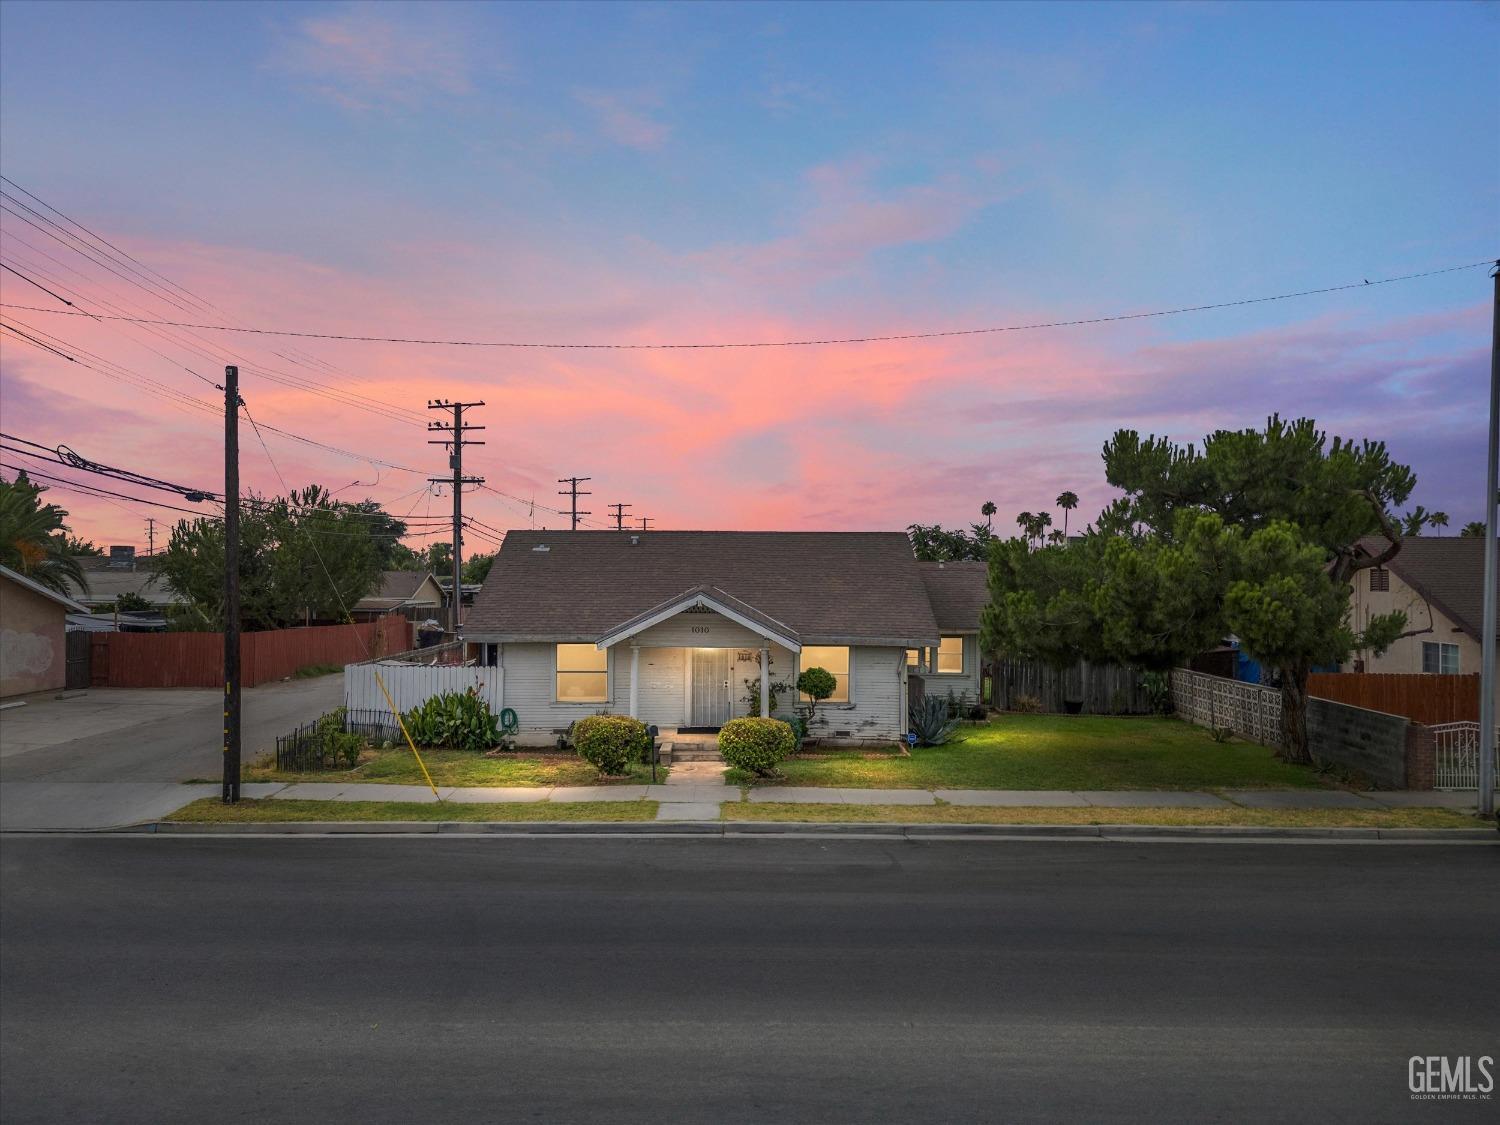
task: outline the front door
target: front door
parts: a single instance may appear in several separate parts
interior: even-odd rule
[[[693,726],[719,727],[730,718],[729,649],[694,649],[693,656],[691,722]]]

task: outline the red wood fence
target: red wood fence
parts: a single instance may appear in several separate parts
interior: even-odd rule
[[[1386,674],[1378,673],[1320,673],[1309,676],[1308,690],[1311,696],[1376,711],[1405,716],[1415,722],[1430,724],[1477,720],[1479,716],[1480,678],[1478,674],[1459,675]]]
[[[223,684],[223,634],[217,633],[96,633],[91,635],[91,685],[97,687],[169,688],[173,687],[218,688]],[[390,614],[369,623],[289,629],[242,634],[241,643],[242,684],[248,687],[288,677],[299,668],[317,664],[341,665],[411,649],[413,625],[401,614]]]

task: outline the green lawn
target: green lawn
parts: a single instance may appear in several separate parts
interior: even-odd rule
[[[1318,787],[1324,783],[1314,770],[1277,761],[1270,749],[1237,739],[1227,744],[1215,743],[1206,730],[1169,717],[1005,715],[980,726],[962,726],[954,741],[940,747],[913,749],[910,756],[866,756],[857,751],[834,752],[783,762],[784,784],[860,788],[1068,789],[1206,789],[1220,787]],[[738,771],[729,771],[728,784],[768,784]]]
[[[567,786],[609,784],[617,779],[602,781],[593,766],[573,755],[536,755],[518,751],[490,758],[474,752],[443,750],[424,750],[421,755],[435,784],[442,786]],[[244,781],[367,782],[425,784],[423,775],[409,748],[396,749],[375,751],[373,756],[351,771],[277,772],[272,758],[269,766],[258,763],[245,771]],[[631,775],[618,781],[638,784],[651,781],[650,766],[635,766]],[[664,781],[668,769],[658,766],[657,778]]]
[[[868,806],[746,802],[721,806],[725,821],[987,824],[1106,825],[1142,824],[1176,826],[1350,827],[1447,829],[1486,827],[1477,817],[1451,810],[1428,808],[1384,810],[1309,809],[1305,810],[1138,808],[1093,808],[925,806]]]
[[[361,821],[484,822],[635,821],[654,820],[659,806],[653,801],[481,804],[425,803],[385,801],[344,801],[245,799],[234,805],[224,805],[217,797],[199,799],[165,818],[170,821],[204,823],[249,823]]]

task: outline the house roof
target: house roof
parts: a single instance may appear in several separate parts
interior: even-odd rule
[[[415,597],[427,581],[434,578],[430,571],[387,570],[382,572],[380,585],[375,592],[359,600],[352,608],[358,611],[387,611],[401,608],[409,604],[438,605],[436,601],[415,602]]]
[[[901,532],[543,531],[509,531],[464,626],[470,638],[504,641],[596,641],[632,620],[699,587],[713,587],[756,615],[795,631],[802,644],[879,644],[903,647],[936,644],[939,632],[908,538]]]
[[[78,599],[88,605],[104,605],[114,603],[121,594],[129,593],[139,596],[154,607],[166,607],[182,600],[168,588],[164,579],[154,570],[105,569],[88,570],[85,576],[89,588],[78,595]]]
[[[87,612],[87,607],[71,597],[56,592],[29,577],[0,564],[0,575],[36,594],[60,605],[68,612]]]
[[[939,628],[945,631],[979,631],[982,610],[988,601],[988,568],[986,563],[978,561],[958,561],[936,562],[923,561],[918,563],[923,582]]]
[[[1482,640],[1483,594],[1483,537],[1403,537],[1400,552],[1386,566],[1451,620],[1463,632],[1476,640]],[[1361,541],[1360,547],[1373,556],[1385,548],[1386,541],[1376,536]],[[1500,576],[1497,576],[1497,596],[1500,596]]]

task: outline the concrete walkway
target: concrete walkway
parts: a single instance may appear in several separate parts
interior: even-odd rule
[[[921,790],[768,786],[749,790],[748,800],[754,803],[865,805],[934,805],[940,802],[964,806],[1081,808],[1324,809],[1370,809],[1433,807],[1467,811],[1477,807],[1473,791],[1386,791],[1359,793],[1341,790],[1223,790],[1220,794],[1192,791]],[[716,766],[717,773],[673,770],[666,784],[552,787],[438,787],[436,798],[427,786],[345,782],[317,783],[255,783],[242,786],[244,798],[297,800],[486,803],[560,803],[649,800],[659,803],[657,819],[672,821],[718,820],[722,803],[744,800],[741,788],[722,784],[723,766]],[[219,793],[218,785],[157,783],[0,782],[0,831],[111,829],[159,819],[195,800]]]

